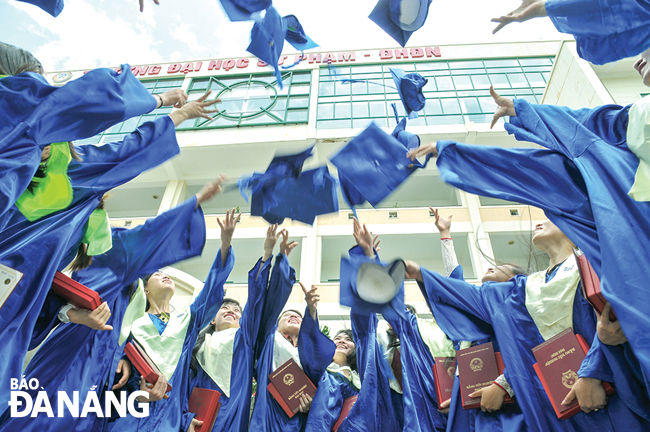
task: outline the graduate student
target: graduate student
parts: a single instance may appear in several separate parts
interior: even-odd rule
[[[248,281],[248,296],[244,310],[235,299],[224,298],[220,308],[206,329],[201,332],[193,350],[191,388],[205,388],[219,391],[221,406],[213,429],[221,431],[248,431],[251,405],[253,373],[255,364],[255,348],[259,335],[264,305],[268,296],[276,296],[277,285],[269,286],[269,279],[274,246],[283,231],[278,232],[278,224],[269,226],[263,248],[263,255],[249,272]],[[288,260],[280,257],[273,269],[273,283],[278,281],[278,274],[285,274],[289,272]]]
[[[206,96],[152,122],[145,123],[121,141],[100,146],[89,145],[78,148],[83,155],[83,161],[70,160],[66,173],[67,185],[57,188],[57,193],[67,194],[71,203],[55,213],[30,221],[30,212],[14,205],[3,217],[5,223],[0,233],[0,263],[23,274],[22,279],[9,295],[0,309],[0,355],[12,361],[0,362],[0,406],[8,407],[10,378],[19,378],[26,353],[31,342],[40,343],[57,321],[57,313],[62,305],[60,301],[45,301],[56,271],[61,270],[71,261],[83,242],[82,253],[100,255],[110,249],[110,232],[106,214],[99,212],[98,218],[92,217],[106,192],[131,180],[144,171],[155,167],[176,155],[180,150],[176,141],[175,126],[189,118],[207,115],[205,107],[215,101],[205,102]],[[37,200],[43,198],[37,194],[33,198]],[[61,149],[68,150],[67,144]]]
[[[643,0],[523,0],[522,5],[508,14],[491,20],[498,24],[493,33],[497,32],[505,26],[513,22],[523,22],[533,18],[548,16],[558,31],[570,34],[576,39],[578,54],[583,58],[595,64],[602,64],[637,55],[650,47],[650,2]]]
[[[174,106],[180,109],[188,98],[181,89],[176,89],[154,96],[132,75],[129,65],[122,65],[122,72],[118,73],[108,68],[96,69],[60,87],[51,86],[44,77],[45,71],[40,62],[29,52],[20,48],[0,42],[0,174],[4,180],[0,184],[0,218],[10,209],[34,180],[43,180],[45,168],[38,169],[40,164],[46,165],[52,142],[62,146],[68,142],[91,137],[122,121],[147,113],[160,106]],[[53,198],[46,202],[50,207],[51,213],[66,206]],[[71,154],[76,154],[71,146]],[[0,222],[0,231],[4,228]]]
[[[193,418],[196,414],[189,412],[190,382],[190,364],[193,349],[199,333],[214,317],[222,304],[224,295],[223,286],[233,268],[235,258],[230,244],[239,217],[234,210],[227,212],[225,221],[221,224],[221,247],[209,272],[203,288],[188,308],[181,312],[172,310],[170,303],[175,291],[174,281],[159,270],[146,279],[144,288],[148,305],[147,314],[134,322],[131,328],[131,336],[135,342],[141,345],[149,356],[164,375],[155,383],[147,383],[135,369],[128,385],[131,391],[138,390],[148,392],[147,398],[137,396],[138,403],[149,403],[149,416],[140,418],[129,415],[118,419],[110,425],[112,431],[158,431],[167,430],[191,432],[203,423]],[[166,395],[167,382],[173,387]]]
[[[145,314],[144,292],[138,285],[138,278],[150,274],[158,269],[201,254],[206,238],[205,220],[200,205],[214,197],[219,190],[223,177],[205,185],[194,197],[132,229],[112,228],[112,248],[105,253],[94,257],[91,266],[72,272],[72,278],[97,292],[110,312],[104,326],[101,322],[91,327],[83,324],[93,312],[66,305],[59,312],[57,317],[62,323],[49,336],[34,356],[23,374],[30,379],[35,378],[48,395],[51,407],[58,407],[59,391],[71,396],[78,391],[82,406],[92,388],[97,393],[101,406],[105,407],[105,392],[123,388],[132,373],[130,362],[122,358],[124,345],[132,321]],[[37,428],[41,430],[102,431],[107,425],[108,417],[102,417],[93,412],[84,417],[72,417],[68,410],[63,417],[48,418],[44,413],[36,417],[9,418],[9,411],[5,411],[3,427],[21,429]],[[114,379],[117,371],[121,377],[119,382]]]
[[[579,289],[579,277],[571,241],[549,220],[536,226],[533,238],[534,245],[550,256],[549,269],[527,276],[520,275],[509,281],[500,283],[486,282],[478,288],[463,281],[448,278],[427,270],[412,262],[407,262],[407,277],[415,278],[419,283],[428,303],[436,305],[432,309],[436,317],[448,315],[445,319],[437,320],[445,332],[455,339],[461,339],[468,334],[456,335],[457,328],[446,325],[450,316],[450,307],[465,312],[467,320],[474,319],[490,325],[499,344],[505,366],[505,374],[522,410],[528,430],[535,431],[559,430],[566,431],[616,431],[647,430],[649,423],[632,412],[616,394],[606,397],[601,383],[613,381],[611,371],[600,350],[592,350],[583,362],[578,374],[579,378],[564,400],[563,405],[577,399],[583,412],[567,420],[558,419],[543,388],[532,367],[535,360],[532,352],[533,348],[569,327],[589,341],[594,339],[596,320],[592,308],[581,295]],[[452,319],[459,320],[459,314],[455,314]]]
[[[448,413],[447,431],[482,431],[489,432],[495,430],[500,430],[512,432],[526,430],[525,420],[516,400],[513,404],[503,405],[506,396],[514,397],[515,395],[504,374],[497,377],[492,385],[472,393],[471,397],[481,397],[481,403],[480,409],[465,410],[462,406],[459,375],[455,374],[451,398],[440,403],[441,412]],[[451,233],[452,215],[447,218],[441,216],[439,210],[429,207],[435,216],[435,224],[440,233],[440,237],[443,262],[446,276],[460,280],[464,280],[462,267],[458,262]],[[526,271],[518,266],[511,264],[501,264],[488,268],[480,282],[506,282],[519,274],[527,275]],[[454,346],[456,350],[491,341],[498,351],[498,344],[492,333],[490,337],[477,341],[454,340]],[[463,334],[463,320],[455,320],[448,324],[456,327],[458,333]],[[469,329],[468,334],[473,331]]]
[[[291,267],[286,267],[275,274],[271,275],[270,286],[273,290],[273,295],[267,296],[264,308],[262,325],[256,351],[258,359],[255,368],[255,377],[258,387],[250,425],[250,430],[267,431],[301,431],[304,427],[312,399],[306,395],[301,395],[299,412],[290,419],[267,390],[270,374],[290,359],[299,364],[309,379],[316,385],[326,370],[334,354],[335,348],[327,337],[319,331],[302,331],[303,314],[295,310],[282,310],[288,299],[295,281],[295,270]],[[305,312],[317,324],[317,304],[319,297],[315,286],[308,290],[300,283],[306,298],[307,306]],[[286,260],[288,255],[298,242],[289,243],[287,230],[283,230],[283,240],[280,247],[281,253],[276,259],[276,267],[278,260]]]

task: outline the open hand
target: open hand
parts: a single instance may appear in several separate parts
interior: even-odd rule
[[[298,242],[296,241],[289,242],[289,238],[288,231],[284,228],[281,232],[282,237],[283,237],[282,241],[280,245],[280,249],[281,253],[288,257],[290,253],[298,244]]]
[[[175,125],[177,126],[187,120],[200,117],[209,120],[213,119],[208,115],[220,111],[217,109],[211,110],[205,109],[208,107],[220,101],[220,99],[210,100],[206,100],[212,91],[208,90],[205,94],[198,99],[190,102],[186,104],[181,108],[171,113],[170,116],[174,122]]]
[[[112,326],[106,324],[112,314],[107,303],[103,302],[99,307],[94,310],[82,309],[70,309],[67,313],[71,323],[80,324],[84,325],[92,329],[99,330],[113,330]]]
[[[266,262],[270,258],[271,258],[273,254],[273,250],[282,231],[277,232],[278,224],[271,224],[267,230],[267,232],[263,247],[264,249],[264,255],[262,261]]]
[[[490,93],[498,107],[493,117],[490,127],[491,128],[495,125],[500,118],[507,116],[513,117],[516,116],[516,113],[513,100],[505,97],[501,96],[494,91],[493,86],[490,86]]]
[[[122,387],[127,384],[129,378],[131,377],[132,371],[131,363],[125,359],[120,359],[118,366],[115,373],[121,373],[122,375],[119,381],[113,385],[112,390],[116,390]]]
[[[224,181],[228,180],[228,176],[221,174],[218,179],[212,181],[205,184],[201,190],[196,194],[197,200],[197,207],[202,203],[211,200],[218,193],[222,190],[221,185]]]
[[[545,5],[545,0],[523,0],[521,5],[518,8],[504,16],[497,18],[493,18],[491,22],[499,23],[492,33],[494,34],[510,23],[515,22],[523,22],[534,18],[547,16]]]
[[[420,145],[420,146],[409,151],[406,155],[407,158],[411,159],[411,161],[415,161],[415,159],[426,155],[430,153],[433,154],[433,157],[437,157],[438,153],[437,148],[437,143],[431,143],[424,145]]]
[[[317,287],[314,285],[312,285],[310,290],[308,291],[300,281],[299,283],[305,296],[305,300],[308,306],[310,314],[314,320],[316,319],[317,309],[317,304],[321,297],[317,293]]]
[[[353,235],[357,243],[363,250],[366,256],[370,257],[374,257],[375,253],[373,249],[375,243],[379,244],[378,238],[373,239],[372,233],[368,230],[365,224],[361,225],[357,218],[353,218],[353,229],[354,227]]]
[[[434,209],[431,207],[428,209],[433,212],[435,216],[435,224],[441,235],[441,236],[446,238],[450,237],[450,233],[451,221],[454,215],[450,215],[448,219],[443,218],[439,213],[439,209]]]
[[[175,108],[179,108],[183,107],[186,103],[188,98],[186,93],[180,89],[172,89],[159,95],[162,101],[162,106],[172,106]]]
[[[223,222],[217,217],[217,221],[221,229],[221,248],[223,254],[223,249],[229,250],[233,235],[238,222],[241,217],[241,212],[235,217],[236,209],[233,207],[232,211],[228,210],[226,216]]]

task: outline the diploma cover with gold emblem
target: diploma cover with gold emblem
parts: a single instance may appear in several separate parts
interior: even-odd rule
[[[571,404],[563,406],[562,402],[578,379],[577,373],[586,354],[589,350],[589,345],[581,335],[575,335],[572,329],[568,328],[533,349],[533,353],[537,361],[533,366],[549,398],[558,418],[563,419],[569,418],[582,411],[575,398]],[[607,395],[614,392],[613,387],[607,383],[602,383]]]
[[[480,408],[480,404],[481,398],[470,398],[469,395],[474,392],[492,385],[495,379],[502,374],[504,368],[500,353],[495,353],[491,342],[474,346],[469,348],[458,350],[456,357],[458,364],[461,398],[464,409],[469,409]],[[502,403],[509,404],[515,402],[507,395]]]
[[[456,357],[435,357],[433,371],[434,375],[436,392],[438,403],[438,405],[451,398],[451,396],[456,369]]]
[[[300,405],[300,395],[307,394],[313,398],[317,389],[294,359],[290,359],[269,375],[269,383],[267,387],[268,390],[289,417],[290,419],[298,412]]]

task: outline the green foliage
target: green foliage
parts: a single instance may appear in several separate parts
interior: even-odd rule
[[[329,339],[330,335],[330,330],[328,326],[326,325],[324,325],[321,330],[321,332],[327,336]]]

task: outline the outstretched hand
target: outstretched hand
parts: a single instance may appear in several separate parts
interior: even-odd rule
[[[413,161],[417,158],[432,153],[433,157],[437,157],[438,153],[437,148],[437,143],[433,142],[435,143],[430,143],[425,145],[421,145],[407,152],[406,157]]]
[[[139,0],[140,10],[140,12],[143,12],[144,8],[144,0]],[[160,5],[159,0],[153,0],[156,5]]]
[[[114,329],[113,327],[106,324],[111,316],[111,311],[106,301],[94,310],[82,309],[84,308],[76,309],[70,309],[67,313],[71,323],[84,325],[92,329],[105,331]]]
[[[283,237],[282,241],[280,245],[280,249],[281,253],[288,257],[290,253],[298,244],[298,242],[296,241],[289,242],[289,238],[288,231],[284,228],[281,232],[282,237]]]
[[[310,314],[314,320],[316,319],[317,309],[317,304],[321,298],[317,293],[317,287],[314,285],[312,285],[310,290],[307,290],[303,284],[300,281],[299,283],[305,296],[305,300],[307,304]]]
[[[406,274],[405,279],[414,279],[421,282],[423,281],[420,265],[414,262],[415,261],[405,260],[406,270]]]
[[[435,217],[435,224],[441,235],[441,237],[450,237],[451,221],[454,215],[449,215],[448,220],[439,215],[439,210],[429,207],[429,210],[433,212]]]
[[[491,22],[499,23],[492,33],[494,34],[510,23],[515,22],[523,22],[534,18],[547,16],[545,5],[545,0],[523,0],[521,5],[518,8],[504,16],[497,18],[493,18]]]
[[[354,227],[353,235],[357,243],[363,250],[365,255],[369,257],[374,257],[375,255],[373,248],[375,244],[379,244],[378,236],[373,239],[372,233],[368,230],[365,224],[361,225],[357,218],[353,218],[353,229]]]
[[[161,98],[162,106],[172,106],[175,108],[179,108],[183,107],[186,103],[188,98],[186,93],[180,89],[173,89],[158,95]]]
[[[267,232],[263,247],[264,249],[264,254],[262,260],[264,263],[273,256],[273,250],[282,232],[283,231],[277,232],[278,224],[271,224],[267,230]]]
[[[186,104],[181,108],[171,113],[170,116],[174,122],[175,125],[177,126],[187,120],[201,117],[208,120],[213,120],[209,115],[220,111],[218,109],[210,110],[206,108],[221,101],[220,99],[206,100],[211,93],[209,89],[205,94],[198,99],[190,102]]]
[[[200,191],[196,194],[197,202],[197,207],[202,203],[211,200],[218,193],[222,190],[221,185],[224,181],[228,180],[228,176],[221,174],[217,179],[210,182],[206,183]]]
[[[513,100],[505,97],[501,96],[494,91],[493,86],[490,86],[490,93],[498,107],[493,117],[490,127],[491,128],[495,125],[500,118],[507,116],[513,117],[516,116],[516,113]]]

